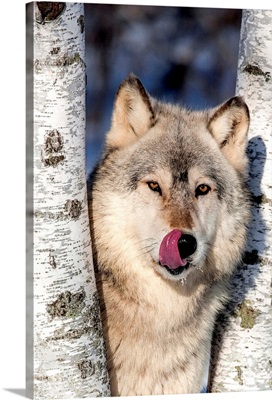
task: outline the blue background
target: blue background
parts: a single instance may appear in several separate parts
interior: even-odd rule
[[[236,75],[238,58],[241,17],[241,10],[160,6],[109,5],[103,4],[85,4],[86,61],[87,69],[87,122],[86,145],[86,165],[87,173],[92,169],[99,157],[107,130],[109,130],[114,97],[120,83],[130,72],[135,72],[151,95],[165,101],[176,102],[194,109],[206,108],[219,104],[235,94]]]

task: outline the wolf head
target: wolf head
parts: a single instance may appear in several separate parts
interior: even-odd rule
[[[203,111],[192,111],[169,104],[162,103],[149,95],[137,77],[130,75],[119,87],[115,100],[111,127],[107,135],[104,154],[100,163],[93,174],[90,207],[92,234],[96,262],[101,270],[117,276],[126,276],[136,274],[158,274],[162,277],[173,281],[186,280],[188,283],[206,278],[216,280],[230,274],[239,260],[245,243],[246,225],[249,215],[248,201],[245,189],[245,182],[247,175],[247,164],[246,151],[249,122],[249,110],[241,97],[234,97],[218,107]]]

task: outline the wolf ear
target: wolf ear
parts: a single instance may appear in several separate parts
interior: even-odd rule
[[[224,155],[236,170],[240,173],[244,175],[247,173],[247,159],[246,154],[247,140],[247,136],[249,125],[249,111],[247,106],[243,99],[237,96],[232,98],[215,110],[214,109],[209,119],[208,128],[218,145]]]
[[[112,147],[119,148],[124,147],[136,141],[140,137],[146,133],[153,124],[154,118],[154,114],[149,96],[139,79],[134,74],[130,74],[121,84],[116,95],[113,112],[111,128],[107,136],[106,143],[108,147]]]

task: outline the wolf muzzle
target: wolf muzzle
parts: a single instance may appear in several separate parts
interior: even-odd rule
[[[196,250],[197,246],[197,242],[194,236],[187,234],[183,234],[180,230],[174,229],[165,236],[162,241],[160,246],[159,253],[159,261],[160,265],[165,267],[170,274],[175,275],[180,274],[190,266],[188,259]]]

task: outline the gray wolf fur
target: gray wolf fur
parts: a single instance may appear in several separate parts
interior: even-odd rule
[[[247,163],[246,152],[249,117],[248,109],[242,98],[234,97],[218,107],[202,111],[192,111],[156,100],[149,95],[138,78],[131,74],[122,83],[116,95],[111,126],[106,138],[104,153],[98,165],[90,177],[89,208],[94,260],[98,287],[101,302],[102,322],[106,344],[112,395],[117,396],[190,393],[200,392],[205,384],[213,328],[216,317],[227,297],[227,281],[241,258],[246,238],[246,225],[249,219],[249,204],[245,184],[247,176]]]

